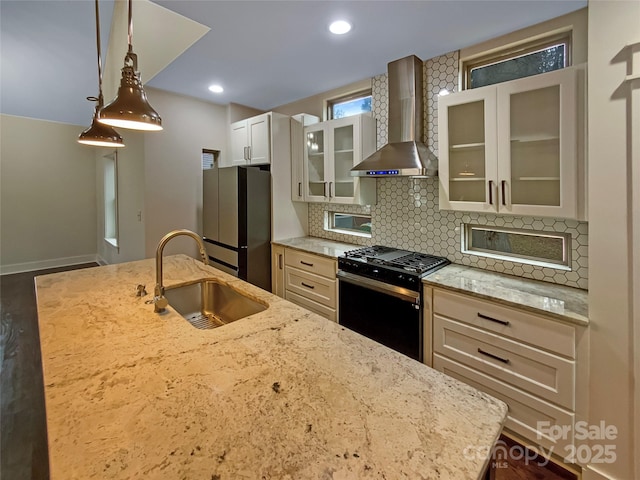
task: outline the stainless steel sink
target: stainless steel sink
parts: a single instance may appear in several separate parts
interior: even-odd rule
[[[213,279],[204,279],[198,281],[166,288],[165,295],[170,305],[192,325],[200,329],[212,329],[260,312],[265,310],[267,306],[253,300]]]

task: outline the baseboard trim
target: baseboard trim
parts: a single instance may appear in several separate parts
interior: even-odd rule
[[[5,275],[10,274],[27,272],[45,269],[61,267],[93,262],[100,263],[101,258],[96,254],[91,254],[89,255],[85,255],[30,262],[16,264],[0,265],[0,275]]]

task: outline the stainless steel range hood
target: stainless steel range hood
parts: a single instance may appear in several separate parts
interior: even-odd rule
[[[438,162],[437,158],[427,147],[423,142],[424,125],[423,120],[423,61],[414,55],[388,63],[389,114],[388,135],[389,143],[354,167],[350,172],[352,176],[378,177],[385,176],[402,176],[429,177],[437,175]]]

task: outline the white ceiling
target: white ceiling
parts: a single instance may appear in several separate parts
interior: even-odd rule
[[[414,53],[424,60],[498,36],[585,7],[587,0],[497,0],[348,1],[306,0],[275,1],[153,0],[157,4],[212,28],[206,35],[147,83],[153,87],[222,104],[234,102],[265,110],[385,72],[389,62]],[[84,97],[97,94],[97,77],[94,8],[93,0],[0,0],[0,49],[1,55],[0,112],[9,114],[82,125],[90,123],[93,107]],[[101,25],[104,50],[113,9],[113,0],[101,0]],[[343,36],[330,35],[328,23],[338,17],[353,22],[353,31]],[[222,95],[211,94],[206,87],[218,82],[226,89]],[[134,52],[136,44],[134,16]]]

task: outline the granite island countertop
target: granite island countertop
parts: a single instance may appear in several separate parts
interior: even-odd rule
[[[342,255],[347,251],[362,248],[362,245],[349,244],[321,238],[308,236],[306,237],[301,237],[272,241],[272,244],[277,245],[334,259]]]
[[[525,278],[508,275],[456,264],[451,264],[436,271],[423,278],[423,284],[434,287],[438,287],[488,300],[546,316],[546,317],[584,326],[589,325],[588,312],[588,292],[584,290]]]
[[[205,277],[216,279],[268,306],[265,311],[213,330],[197,330],[170,308],[162,315],[154,313],[150,295],[135,297],[137,284],[145,284],[150,292],[154,283],[154,259],[36,277],[38,311],[45,389],[51,480],[105,478],[202,479],[422,478],[465,479],[480,478],[487,461],[481,454],[498,439],[507,411],[505,404],[424,365],[256,287],[181,254],[164,258],[165,284],[169,286]]]

